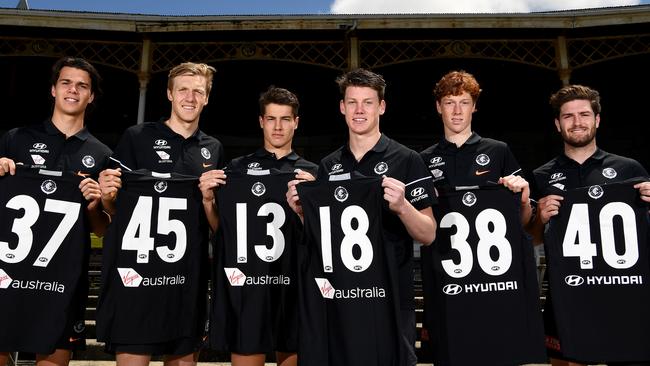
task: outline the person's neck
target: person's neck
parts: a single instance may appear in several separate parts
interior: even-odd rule
[[[84,128],[84,114],[78,115],[70,115],[54,111],[51,120],[55,127],[68,138],[68,137],[73,136]]]
[[[377,130],[372,132],[372,133],[361,135],[350,134],[349,139],[349,148],[352,153],[357,161],[360,161],[366,153],[372,149],[377,143],[381,137],[381,133]]]
[[[471,137],[472,133],[471,128],[469,128],[465,130],[458,133],[455,133],[451,131],[447,130],[445,130],[445,139],[449,142],[454,144],[458,147],[460,147]]]
[[[597,146],[594,139],[590,144],[582,147],[576,147],[569,145],[565,143],[564,146],[564,152],[567,157],[575,161],[580,164],[582,164],[597,151]]]
[[[271,153],[275,155],[276,159],[280,159],[290,154],[292,150],[290,144],[286,146],[280,147],[275,147],[271,145],[265,144],[264,149],[270,153]]]
[[[171,130],[187,139],[195,133],[198,128],[198,120],[190,123],[182,121],[177,119],[172,116],[168,119],[165,123]]]

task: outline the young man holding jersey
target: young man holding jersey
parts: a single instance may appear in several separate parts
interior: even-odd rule
[[[642,201],[650,203],[650,184],[647,171],[635,160],[603,151],[596,145],[596,133],[601,121],[601,113],[600,96],[598,91],[582,85],[567,85],[551,96],[550,103],[555,114],[555,125],[563,140],[563,153],[535,170],[534,175],[533,197],[538,198],[536,214],[528,230],[534,237],[535,244],[541,244],[545,239],[545,227],[554,217],[573,209],[563,204],[567,192],[582,187],[601,186],[636,178],[641,181],[633,185]],[[547,348],[553,365],[568,365],[575,366],[587,364],[578,360],[570,360],[563,354],[563,340],[559,338],[552,298],[555,291],[551,288],[551,292],[547,298],[545,315]],[[641,362],[614,362],[609,365],[650,365],[649,360],[637,360]],[[605,317],[616,317],[615,312],[609,312],[598,315]],[[549,264],[548,273],[558,269]],[[566,249],[563,257],[573,257]],[[561,300],[562,295],[558,292],[556,301]],[[607,301],[607,294],[603,292],[603,301]],[[610,360],[585,360],[605,362]],[[594,318],[595,325],[599,322],[598,318]],[[583,226],[590,230],[588,225]]]

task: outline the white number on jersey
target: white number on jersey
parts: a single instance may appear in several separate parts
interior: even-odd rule
[[[36,200],[29,196],[25,195],[18,195],[9,200],[6,205],[7,208],[15,210],[24,210],[24,216],[14,219],[12,227],[12,232],[16,234],[18,238],[18,243],[14,249],[10,248],[8,242],[0,241],[0,260],[9,263],[19,263],[27,257],[31,249],[33,242],[33,233],[31,228],[37,221],[40,215],[40,209]],[[34,262],[32,266],[43,267],[47,267],[51,260],[70,231],[74,226],[78,219],[81,205],[77,203],[59,200],[50,199],[46,199],[43,211],[48,212],[63,214],[63,218],[37,258]]]
[[[359,206],[353,205],[345,208],[341,216],[341,229],[345,235],[340,246],[340,255],[343,263],[350,271],[357,272],[362,272],[369,268],[372,263],[373,257],[373,250],[371,242],[367,235],[369,227],[369,221],[367,213]],[[330,207],[319,207],[320,224],[321,228],[321,241],[323,264],[323,268],[324,272],[333,272],[330,209]],[[359,246],[360,254],[358,259],[354,257],[353,250],[355,246]],[[352,227],[353,220],[356,220],[356,229]]]
[[[136,251],[137,259],[137,263],[149,263],[149,252],[154,249],[154,239],[151,235],[151,229],[153,198],[149,196],[140,196],[137,202],[130,220],[125,230],[122,241],[122,250],[132,250]],[[185,254],[187,243],[187,237],[185,225],[180,220],[174,219],[169,220],[170,211],[175,210],[187,210],[187,199],[179,198],[160,197],[159,202],[159,207],[157,215],[157,233],[163,235],[167,235],[173,232],[175,235],[175,243],[172,250],[169,246],[160,246],[155,248],[158,255],[162,260],[168,263],[173,263],[179,261]]]
[[[485,209],[478,214],[475,221],[475,226],[479,239],[476,250],[478,264],[486,274],[496,276],[506,273],[512,264],[512,249],[510,243],[505,237],[507,226],[504,216],[498,211],[494,209]],[[471,272],[474,260],[471,246],[467,241],[470,231],[470,226],[467,219],[461,214],[457,212],[452,212],[445,215],[440,222],[440,228],[450,228],[454,226],[458,229],[455,234],[450,237],[451,247],[459,252],[460,260],[457,264],[451,259],[441,260],[442,267],[448,275],[454,278],[463,278]],[[492,246],[498,250],[498,259],[494,261],[489,253]],[[493,227],[493,232],[489,228],[491,223]]]
[[[599,221],[602,253],[604,261],[614,269],[625,269],[634,266],[638,260],[639,253],[635,214],[633,208],[622,202],[610,202],[603,207],[599,214]],[[597,254],[597,244],[593,243],[591,237],[588,204],[584,203],[579,203],[572,206],[562,244],[563,253],[564,257],[579,257],[580,269],[593,269],[593,259]],[[624,239],[624,253],[620,255],[616,252],[613,225],[614,219],[617,215],[622,220]]]
[[[257,212],[257,216],[264,217],[272,216],[272,221],[266,223],[266,235],[272,238],[273,244],[271,248],[267,248],[265,244],[254,244],[256,255],[262,260],[266,262],[272,262],[281,257],[285,248],[285,239],[281,229],[284,224],[286,219],[286,215],[283,208],[277,203],[269,202],[262,205]],[[236,206],[237,233],[236,237],[237,245],[237,263],[247,263],[248,242],[247,233],[247,203],[237,203]]]

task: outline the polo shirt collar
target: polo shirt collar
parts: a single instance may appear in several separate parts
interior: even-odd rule
[[[601,161],[602,160],[606,157],[606,153],[598,147],[595,152],[588,158],[585,161],[582,165],[584,165],[588,163],[593,160],[597,161]],[[568,157],[563,153],[558,156],[559,164],[564,165],[570,164],[579,165],[576,161]]]
[[[184,139],[184,137],[174,131],[165,123],[168,119],[166,118],[161,118],[156,125],[157,128],[165,133],[169,136],[178,136]],[[201,130],[200,128],[197,128],[194,132],[188,139],[192,139],[191,138],[199,140],[205,136],[205,135]]]
[[[368,151],[371,151],[377,153],[381,153],[387,150],[388,147],[390,143],[391,139],[386,136],[383,132],[380,136],[380,138],[376,144]],[[349,140],[347,144],[346,142],[345,148],[346,152],[352,155],[352,153],[349,146]]]
[[[473,132],[470,136],[461,147],[465,145],[471,145],[479,143],[482,137],[475,132]],[[439,144],[441,148],[446,149],[450,148],[451,147],[455,148],[457,147],[455,143],[450,142],[445,138],[443,137]]]
[[[65,135],[56,127],[51,119],[47,119],[44,123],[44,129],[48,135]],[[86,140],[90,137],[90,133],[85,126],[74,135],[69,137],[74,137],[82,141]]]
[[[261,147],[254,152],[253,155],[258,158],[266,158],[275,160],[279,160],[286,159],[292,161],[297,161],[299,158],[298,154],[293,151],[292,151],[287,155],[279,159],[277,159],[276,155],[266,150],[265,148]]]

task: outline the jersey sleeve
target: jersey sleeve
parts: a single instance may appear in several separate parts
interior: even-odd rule
[[[407,175],[404,182],[405,186],[405,197],[416,209],[421,210],[430,206],[437,204],[433,182],[433,179],[424,162],[419,154],[413,151],[409,155]]]
[[[504,143],[504,156],[502,176],[515,175],[522,175],[520,166],[507,144]]]
[[[138,169],[135,151],[134,150],[133,145],[135,141],[135,137],[131,128],[128,128],[123,134],[111,157],[111,161],[109,165],[110,168],[124,168],[128,170],[134,170]]]
[[[4,134],[0,140],[0,157],[4,157],[8,158],[13,159],[12,156],[10,146],[10,142],[15,134],[16,129],[12,129]]]

